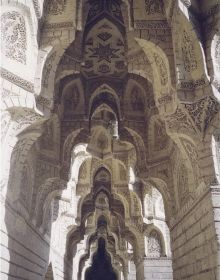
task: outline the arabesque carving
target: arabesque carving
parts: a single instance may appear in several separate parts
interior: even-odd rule
[[[184,67],[187,72],[192,72],[192,71],[197,69],[197,62],[195,54],[195,52],[193,44],[191,37],[187,32],[186,30],[183,31],[182,40],[182,52],[184,64]]]
[[[50,15],[58,15],[63,13],[65,7],[66,1],[67,0],[48,0],[47,6],[47,10]]]
[[[216,100],[214,98],[210,97],[207,97],[202,99],[197,102],[189,104],[185,104],[185,107],[188,111],[195,124],[200,131],[203,132],[207,129],[210,123],[216,114],[219,112],[220,106]]]
[[[159,235],[157,231],[156,230],[152,230],[148,238],[148,256],[152,257],[156,257],[158,258],[160,257],[162,253],[162,249],[161,240]]]
[[[1,24],[2,30],[1,34],[2,42],[2,50],[6,57],[20,63],[25,65],[27,62],[26,54],[27,48],[27,36],[26,31],[25,20],[23,16],[16,11],[5,12],[1,17]]]

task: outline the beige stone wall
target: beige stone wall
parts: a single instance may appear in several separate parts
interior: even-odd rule
[[[1,252],[1,279],[43,279],[44,275],[46,271],[49,257],[49,243],[42,234],[41,234],[17,212],[12,207],[8,205],[5,209],[6,213],[7,212],[3,221],[1,219],[1,239],[2,243]]]
[[[16,209],[11,205],[8,202],[7,205],[1,204],[1,208],[3,209],[1,217],[1,279],[44,279],[45,275],[48,274],[48,267],[50,263],[51,265],[54,279],[65,279],[66,275],[69,275],[69,271],[72,265],[66,261],[64,255],[55,247],[51,243],[49,235],[41,232],[40,230],[35,228],[33,224],[20,214],[18,209]]]
[[[150,279],[154,280],[155,279],[172,280],[173,278],[172,260],[164,258],[166,259],[160,258],[162,259],[145,259],[144,262],[144,271],[145,271],[144,275],[144,279]]]
[[[194,203],[188,207],[187,211],[175,220],[173,225],[171,227],[171,242],[173,257],[174,279],[214,279],[218,279],[219,275],[218,267],[219,249],[217,244],[218,240],[219,215],[219,204],[220,200],[219,195],[219,186],[216,188],[217,192],[214,191],[214,188],[198,197]],[[213,204],[213,199],[215,202],[215,207]]]

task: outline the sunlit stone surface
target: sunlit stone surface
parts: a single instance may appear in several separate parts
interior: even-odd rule
[[[1,272],[0,279],[46,280],[187,280],[220,280],[220,275],[220,72],[220,4],[218,0],[206,1],[186,0],[90,0],[86,1],[64,0],[1,0],[1,74],[2,78],[1,103]]]

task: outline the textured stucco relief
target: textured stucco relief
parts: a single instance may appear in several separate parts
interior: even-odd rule
[[[65,4],[66,0],[49,0],[47,4],[47,7],[46,7],[48,14],[53,15],[57,15],[62,14],[63,11],[65,7]]]
[[[160,257],[162,253],[162,247],[161,240],[160,236],[156,230],[153,230],[150,234],[148,238],[148,245],[147,243],[148,249],[148,256],[151,257]]]
[[[3,53],[4,53],[6,57],[22,64],[26,64],[27,36],[26,31],[25,20],[23,16],[19,13],[16,11],[11,11],[5,13],[1,15],[1,21],[2,31],[1,33]]]
[[[8,246],[9,253],[4,259],[8,264],[3,267],[6,275],[34,280],[44,276],[51,277],[52,268],[54,279],[84,279],[87,269],[93,268],[93,259],[99,247],[99,238],[103,238],[114,269],[118,274],[118,280],[169,279],[187,278],[190,270],[192,279],[203,273],[206,280],[214,275],[217,250],[215,216],[218,210],[216,196],[218,192],[217,181],[213,181],[215,172],[212,164],[211,137],[218,124],[219,105],[213,96],[211,86],[205,87],[204,65],[206,53],[198,52],[199,41],[195,35],[194,22],[181,25],[180,15],[175,9],[183,2],[139,0],[120,5],[117,0],[108,1],[94,0],[83,2],[57,0],[47,2],[46,13],[38,30],[40,46],[38,69],[34,83],[28,82],[4,70],[2,74],[5,78],[3,96],[8,111],[3,115],[3,143],[8,145],[12,154],[7,159],[6,167],[10,174],[9,186],[5,193],[6,202],[17,202],[10,205],[6,203],[4,220],[7,239],[3,246]],[[20,94],[18,87],[34,93],[37,105],[48,119],[27,108],[35,108],[35,102],[30,103],[27,92]],[[213,154],[218,162],[219,156],[218,133],[213,135]],[[175,68],[180,61],[181,83],[179,89],[175,82]],[[184,3],[184,11],[194,12],[194,1]],[[174,54],[172,38],[176,32],[180,44]],[[134,23],[131,30],[127,24],[129,15]],[[218,51],[212,58],[218,62]],[[130,14],[123,17],[127,6]],[[15,24],[8,20],[12,27],[20,21],[18,17]],[[72,43],[76,27],[77,39]],[[178,58],[177,65],[173,64],[174,56]],[[210,261],[203,261],[210,250],[208,257]],[[196,261],[201,259],[201,267]],[[173,260],[174,278],[172,271]],[[213,11],[208,14],[214,16]],[[172,258],[170,244],[173,252]]]
[[[183,31],[182,40],[182,53],[184,65],[185,71],[190,72],[197,69],[197,62],[195,54],[195,52],[193,44],[191,37],[189,35],[186,30]]]

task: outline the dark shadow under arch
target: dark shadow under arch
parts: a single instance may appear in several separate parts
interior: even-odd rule
[[[116,274],[113,270],[113,268],[111,264],[111,259],[108,255],[105,248],[105,240],[101,237],[98,241],[98,248],[93,258],[93,262],[91,267],[86,270],[85,276],[85,280],[104,280],[102,279],[109,280],[118,280]]]

